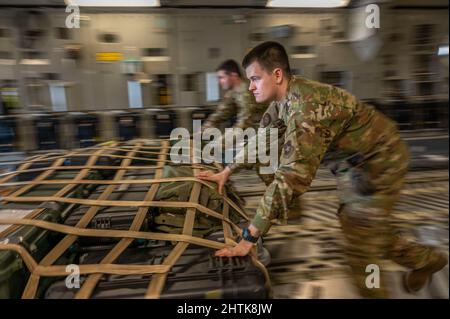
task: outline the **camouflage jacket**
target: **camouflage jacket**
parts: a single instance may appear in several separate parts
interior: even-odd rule
[[[202,127],[204,129],[206,128],[217,127],[222,123],[237,115],[237,120],[234,126],[240,128],[244,129],[255,126],[254,124],[259,122],[260,118],[267,108],[267,104],[260,104],[256,102],[252,93],[248,89],[249,86],[247,81],[242,81],[242,82],[238,90],[228,90],[225,94],[221,102],[214,113],[210,115]]]
[[[392,145],[391,140],[400,140],[395,123],[376,110],[371,106],[357,100],[353,95],[342,89],[300,77],[292,77],[289,82],[287,95],[283,103],[273,102],[261,119],[262,126],[269,126],[276,122],[273,118],[277,112],[267,115],[269,111],[274,109],[272,104],[277,103],[279,111],[277,120],[281,119],[286,124],[278,168],[275,173],[273,182],[269,185],[260,203],[252,223],[256,227],[264,234],[268,231],[272,224],[281,224],[287,222],[288,208],[292,199],[306,192],[310,185],[322,160],[357,159],[359,167],[363,164],[372,170],[377,172],[377,165],[382,162],[385,166],[387,161],[398,161],[395,148],[385,152],[386,145]],[[244,166],[239,164],[229,166],[233,173]]]

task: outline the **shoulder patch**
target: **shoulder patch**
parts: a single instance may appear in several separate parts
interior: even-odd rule
[[[289,158],[292,154],[294,150],[294,147],[291,140],[288,140],[284,145],[283,149],[284,155],[285,158]]]

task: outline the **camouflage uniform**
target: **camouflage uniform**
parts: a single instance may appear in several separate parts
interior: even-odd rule
[[[208,117],[202,128],[218,127],[221,123],[225,122],[231,118],[237,115],[237,121],[234,126],[240,128],[245,129],[249,127],[253,127],[259,120],[264,112],[265,112],[268,105],[256,103],[253,94],[248,89],[248,82],[244,81],[243,80],[238,90],[234,90],[232,89],[227,91],[224,96],[216,111]]]
[[[272,224],[285,224],[288,218],[289,206],[293,199],[306,192],[313,179],[322,160],[329,163],[338,180],[338,191],[340,202],[338,214],[347,242],[346,252],[357,286],[364,297],[388,297],[387,287],[381,261],[386,257],[406,267],[416,269],[421,268],[433,258],[437,258],[437,253],[433,250],[395,235],[389,221],[391,210],[399,195],[409,161],[409,153],[397,130],[395,123],[377,111],[373,107],[358,101],[354,96],[339,88],[294,76],[290,79],[286,100],[282,103],[278,103],[280,108],[279,118],[287,125],[278,169],[274,175],[274,180],[268,187],[260,203],[252,224],[265,234]],[[380,288],[366,289],[365,281],[368,274],[365,270],[368,264],[378,264],[381,273]],[[233,164],[229,166],[233,173],[243,166]]]
[[[248,81],[243,80],[238,90],[228,90],[225,94],[222,101],[215,112],[209,116],[205,123],[202,127],[202,131],[207,128],[217,127],[221,124],[236,116],[237,118],[234,128],[240,128],[244,130],[251,127],[257,127],[262,115],[266,112],[268,105],[259,103],[256,102],[253,94],[248,89],[249,85]],[[257,173],[262,180],[268,185],[272,181],[272,177],[265,174],[260,174],[258,170]],[[224,137],[221,142],[222,144],[222,150],[224,147]]]

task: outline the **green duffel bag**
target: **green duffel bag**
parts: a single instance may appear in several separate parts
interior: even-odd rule
[[[181,233],[183,228],[187,208],[180,205],[180,207],[170,208],[165,208],[154,207],[152,212],[154,217],[154,223],[157,230],[170,233]],[[154,199],[158,201],[181,202],[188,202],[194,182],[180,181],[182,182],[161,183]],[[195,218],[193,233],[196,236],[205,236],[216,231],[223,229],[222,221],[216,218],[197,211]],[[221,196],[213,190],[203,185],[202,185],[198,203],[218,213],[222,213],[223,204],[223,200]],[[165,166],[163,169],[163,178],[184,177],[189,177],[193,175],[191,167],[181,166]],[[234,209],[230,206],[229,215],[231,221],[238,223],[242,220],[242,216]],[[229,195],[235,203],[240,201],[231,191]]]

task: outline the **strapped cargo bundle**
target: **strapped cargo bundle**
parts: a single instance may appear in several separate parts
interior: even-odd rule
[[[195,175],[200,169],[221,170],[220,164],[174,164],[169,159],[170,143],[166,140],[149,140],[139,139],[126,142],[111,142],[62,154],[52,153],[33,157],[21,162],[16,171],[0,175],[1,204],[0,211],[0,225],[13,225],[0,232],[0,298],[246,298],[263,298],[271,296],[271,285],[267,270],[259,258],[262,248],[259,244],[248,257],[214,258],[214,251],[229,245],[235,245],[241,235],[240,224],[249,220],[239,200],[229,186],[223,197],[217,193],[215,184],[197,179]],[[70,269],[74,264],[80,277],[78,282],[67,282],[74,279]],[[24,218],[4,218],[2,212],[13,216],[17,212],[26,213]]]

